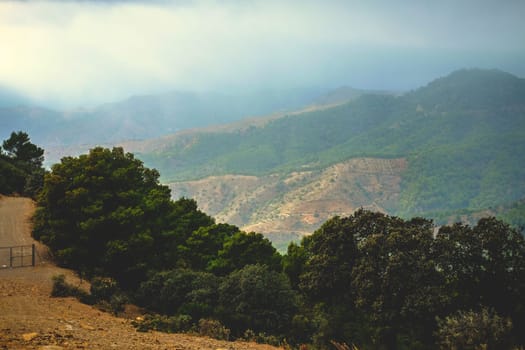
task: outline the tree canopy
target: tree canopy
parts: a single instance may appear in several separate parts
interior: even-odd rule
[[[46,175],[35,216],[34,236],[48,245],[53,251],[59,263],[91,273],[104,273],[118,278],[122,281],[133,282],[145,277],[146,270],[165,265],[174,266],[179,260],[173,255],[177,251],[166,251],[165,242],[172,236],[190,235],[193,230],[201,225],[209,225],[213,223],[212,219],[198,210],[195,201],[185,199],[175,202],[171,201],[169,188],[158,183],[158,171],[144,167],[142,162],[129,153],[125,153],[122,148],[105,149],[96,147],[87,155],[63,158],[61,163],[53,165],[51,173]]]
[[[9,138],[3,141],[0,151],[0,193],[5,194],[10,194],[15,193],[35,197],[42,186],[43,178],[45,172],[42,166],[44,158],[44,150],[31,142],[28,134],[24,132],[20,131],[18,132],[12,132]]]
[[[420,218],[408,220],[358,209],[352,216],[344,218],[336,217],[328,221],[311,236],[304,239],[300,246],[290,245],[284,266],[292,281],[299,281],[298,288],[306,298],[309,310],[318,310],[313,314],[306,312],[313,321],[317,317],[313,338],[325,344],[332,339],[360,344],[364,349],[432,348],[437,342],[436,338],[448,333],[450,328],[438,330],[439,327],[450,327],[449,320],[469,312],[479,313],[490,308],[494,320],[508,319],[514,327],[506,327],[507,338],[518,344],[524,344],[523,334],[518,331],[524,326],[525,266],[525,240],[520,233],[495,218],[481,219],[475,227],[461,224],[441,227],[435,236],[433,222]],[[436,317],[440,317],[447,322],[437,323]]]

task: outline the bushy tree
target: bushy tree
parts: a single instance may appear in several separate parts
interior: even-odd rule
[[[41,240],[51,248],[57,260],[60,264],[82,270],[91,274],[100,274],[115,277],[124,287],[134,285],[144,278],[148,269],[174,266],[177,260],[167,242],[175,241],[180,236],[187,236],[201,224],[210,224],[214,221],[206,215],[198,211],[194,201],[181,199],[180,203],[171,201],[169,188],[158,183],[159,172],[144,167],[142,162],[129,153],[125,153],[122,148],[105,149],[99,147],[91,150],[89,154],[76,157],[64,157],[60,163],[53,166],[51,173],[46,176],[34,219],[34,237]]]
[[[334,217],[326,222],[310,237],[304,240],[303,244],[307,252],[304,270],[300,277],[300,288],[311,300],[318,301],[336,300],[340,302],[349,298],[351,290],[351,274],[357,254],[356,239],[352,227],[354,223],[352,217],[346,218]],[[302,255],[305,253],[296,252]]]
[[[296,296],[284,274],[271,270],[265,265],[249,265],[233,272],[223,279],[219,288],[219,303],[220,307],[219,314],[221,318],[228,327],[240,335],[247,329],[257,332],[264,332],[272,334],[285,334],[289,329],[293,317],[296,311]]]
[[[9,194],[16,193],[34,197],[42,187],[43,181],[43,177],[45,172],[42,166],[44,158],[44,150],[31,142],[28,134],[24,132],[20,131],[18,132],[12,132],[9,138],[5,140],[0,148],[0,193]]]
[[[303,238],[303,244],[299,245],[294,242],[290,243],[287,249],[287,253],[282,258],[282,267],[283,271],[288,277],[294,289],[299,289],[300,277],[304,272],[305,265],[307,260],[307,252],[304,246],[304,241],[308,239],[308,235],[307,237]]]
[[[222,247],[219,251],[216,259],[212,260],[208,266],[208,270],[219,275],[225,275],[233,271],[244,267],[251,264],[261,264],[265,265],[272,270],[277,271],[281,271],[281,256],[273,246],[270,241],[261,234],[257,233],[247,233],[239,231],[224,239]]]
[[[198,321],[200,318],[213,317],[218,300],[219,278],[209,273],[193,271],[188,269],[178,269],[154,273],[147,281],[142,282],[137,292],[137,300],[141,305],[158,312],[170,315],[182,314],[191,316],[194,321]]]
[[[387,349],[396,349],[400,336],[410,336],[420,340],[431,342],[431,338],[435,314],[441,307],[441,277],[435,267],[432,251],[432,222],[418,218],[407,221],[393,217],[384,216],[380,218],[383,224],[378,225],[378,229],[370,231],[368,235],[360,240],[358,257],[352,273],[352,284],[355,291],[355,304],[360,313],[365,315],[374,330],[377,343],[385,345]]]
[[[472,227],[460,224],[441,228],[436,238],[436,249],[439,253],[439,263],[438,267],[444,278],[445,295],[448,299],[443,308],[451,314],[457,310],[476,309],[481,305],[494,309],[500,315],[511,318],[516,330],[525,326],[525,303],[523,297],[525,293],[525,240],[519,232],[508,225],[494,218],[485,218],[480,220],[476,226]],[[515,331],[514,336],[520,344],[525,343],[523,332]]]
[[[179,245],[178,249],[189,267],[196,270],[214,270],[212,265],[223,247],[224,243],[230,239],[235,234],[240,232],[238,227],[227,224],[216,224],[208,226],[203,226],[192,232],[183,245]]]
[[[478,310],[482,307],[494,309],[497,314],[510,319],[515,326],[510,334],[505,333],[509,343],[524,344],[523,334],[515,330],[524,328],[525,243],[522,235],[502,222],[493,218],[481,219],[475,227],[459,224],[441,227],[435,237],[432,222],[422,218],[404,219],[359,209],[351,216],[345,218],[333,217],[311,236],[303,239],[300,246],[290,245],[289,256],[283,258],[284,269],[307,299],[301,314],[311,321],[303,322],[306,327],[315,326],[311,340],[322,349],[331,340],[357,343],[366,348],[389,349],[405,348],[425,349],[434,347],[437,326],[435,316],[443,318],[460,310]]]

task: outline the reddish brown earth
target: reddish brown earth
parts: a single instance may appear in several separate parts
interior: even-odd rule
[[[116,317],[79,302],[73,298],[51,298],[52,277],[64,273],[68,282],[87,289],[88,284],[79,280],[72,271],[60,268],[52,264],[47,257],[45,246],[37,244],[36,267],[2,268],[0,262],[0,349],[38,349],[45,350],[74,349],[145,349],[214,350],[218,349],[241,350],[267,350],[278,349],[271,346],[252,343],[220,341],[208,338],[183,334],[168,334],[156,332],[141,333],[136,331],[130,321],[141,313],[136,307],[129,306],[124,317]],[[31,228],[30,219],[35,206],[31,200],[23,198],[0,197],[0,247],[35,243],[30,235]]]

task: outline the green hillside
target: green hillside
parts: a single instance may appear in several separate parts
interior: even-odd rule
[[[461,70],[434,81],[424,87],[401,96],[370,94],[364,95],[346,104],[327,109],[275,119],[262,126],[254,126],[227,132],[196,132],[177,135],[157,151],[139,155],[148,165],[158,168],[166,181],[176,181],[200,178],[212,175],[230,174],[263,175],[273,173],[287,173],[299,169],[322,169],[330,165],[355,157],[406,157],[410,164],[403,177],[401,199],[396,207],[388,208],[391,212],[402,215],[428,214],[432,215],[445,210],[485,208],[509,203],[525,197],[525,80],[497,70]]]

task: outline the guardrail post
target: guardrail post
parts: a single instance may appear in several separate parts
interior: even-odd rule
[[[10,262],[10,268],[12,268],[13,259],[12,252],[12,247],[10,247],[9,250],[10,250],[10,254],[9,254],[10,256],[10,260],[9,258]]]
[[[34,268],[35,264],[35,244],[32,244],[32,265]]]

